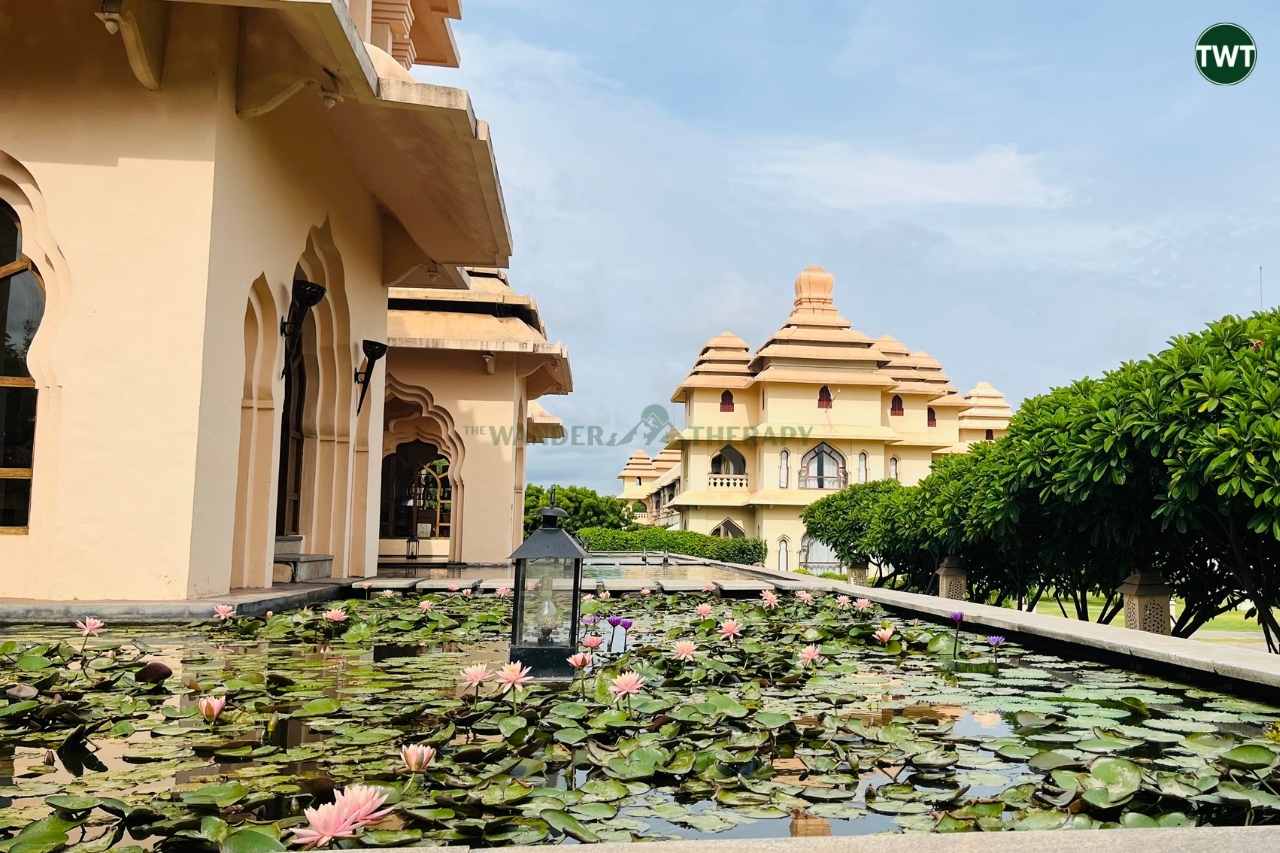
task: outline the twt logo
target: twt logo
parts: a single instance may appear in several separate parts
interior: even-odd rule
[[[1252,71],[1257,62],[1257,50],[1254,40],[1244,28],[1232,23],[1218,23],[1204,30],[1198,38],[1195,49],[1197,69],[1206,80],[1219,85],[1234,85],[1245,79]]]

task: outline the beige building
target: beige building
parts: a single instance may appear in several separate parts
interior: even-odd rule
[[[834,568],[834,557],[822,544],[807,540],[799,512],[810,503],[851,483],[890,478],[912,485],[927,475],[936,455],[963,452],[975,442],[994,439],[1006,432],[1012,411],[1000,393],[984,381],[964,396],[955,392],[938,361],[924,352],[913,352],[890,335],[874,339],[854,329],[833,304],[833,277],[820,267],[808,267],[796,277],[794,309],[782,327],[752,356],[747,343],[727,330],[705,343],[690,373],[676,389],[671,402],[684,404],[685,426],[659,458],[680,460],[661,470],[641,450],[632,455],[621,474],[622,497],[632,501],[645,521],[719,536],[763,538],[768,547],[767,567],[788,570],[801,566],[816,570]]]
[[[532,400],[570,388],[563,350],[548,344],[534,309],[515,310],[523,329],[477,327],[508,325],[507,285],[487,272],[508,266],[511,239],[487,124],[475,117],[466,91],[416,82],[407,69],[415,63],[458,64],[449,21],[460,16],[458,0],[0,0],[0,436],[0,596],[177,599],[270,585],[281,574],[368,576],[378,569],[384,456],[397,453],[399,435],[434,446],[433,472],[444,459],[453,515],[447,537],[436,525],[423,552],[450,559],[500,559],[518,539],[524,441],[555,426]],[[514,431],[501,449],[473,448],[467,424]],[[425,319],[463,304],[467,323]],[[492,486],[494,501],[474,510]]]

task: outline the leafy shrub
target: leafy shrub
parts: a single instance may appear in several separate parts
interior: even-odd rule
[[[748,538],[731,539],[715,537],[690,531],[681,531],[652,527],[642,527],[631,530],[620,530],[591,527],[578,530],[577,535],[587,549],[594,551],[616,551],[625,552],[660,551],[741,564],[762,564],[766,554],[766,546],[760,539]]]

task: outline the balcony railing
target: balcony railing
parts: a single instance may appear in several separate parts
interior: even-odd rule
[[[747,489],[749,485],[748,475],[744,474],[713,474],[708,474],[707,484],[709,489]]]
[[[798,481],[799,488],[806,489],[842,489],[848,485],[847,473],[837,475],[827,475],[799,476]]]

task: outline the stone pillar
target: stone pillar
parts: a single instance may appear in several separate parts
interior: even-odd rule
[[[938,595],[943,598],[961,600],[967,600],[967,574],[964,569],[962,561],[954,555],[949,555],[942,560],[936,573],[938,577],[939,585]]]
[[[1124,598],[1125,625],[1130,628],[1165,635],[1171,634],[1171,590],[1159,573],[1134,572],[1118,587]]]
[[[868,567],[866,563],[852,565],[847,567],[847,574],[848,582],[858,585],[866,586],[868,578]]]

